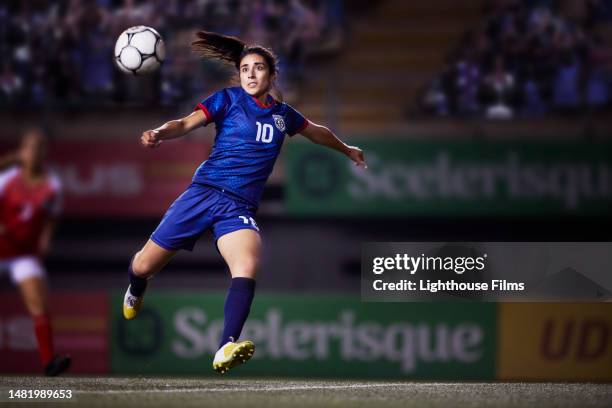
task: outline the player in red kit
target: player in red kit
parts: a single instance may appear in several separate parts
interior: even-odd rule
[[[12,281],[19,289],[27,309],[33,320],[42,365],[46,376],[55,376],[66,370],[70,364],[70,358],[54,354],[52,332],[47,307],[47,287],[44,268],[40,260],[48,250],[56,219],[59,214],[61,203],[61,187],[59,179],[48,171],[44,165],[46,150],[46,138],[43,132],[36,128],[25,133],[18,152],[12,157],[15,164],[0,172],[0,274],[8,272]]]

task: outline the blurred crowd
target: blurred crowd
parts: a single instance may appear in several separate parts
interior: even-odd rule
[[[461,43],[451,54],[443,72],[430,83],[421,98],[420,105],[425,112],[441,116],[449,115],[473,118],[507,119],[517,117],[540,117],[553,114],[570,114],[609,108],[612,100],[612,0],[492,0],[485,18],[477,28],[467,32]]]
[[[62,1],[32,0],[12,1],[0,1],[0,50],[2,57],[0,76],[0,106],[61,106],[80,107],[108,105],[112,106],[120,102],[169,105],[199,95],[217,85],[228,74],[216,64],[196,59],[190,52],[189,45],[196,30],[203,29],[239,36],[245,40],[271,47],[280,57],[281,77],[285,82],[280,86],[290,88],[299,80],[305,59],[313,55],[337,52],[341,45],[344,20],[342,0],[255,0],[244,2],[237,0],[66,0]],[[167,57],[162,71],[151,78],[131,78],[115,69],[113,57],[114,42],[122,30],[135,25],[146,25],[156,28],[166,41]]]

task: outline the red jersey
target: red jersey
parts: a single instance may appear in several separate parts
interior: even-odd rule
[[[14,167],[0,173],[0,260],[25,255],[33,255],[38,253],[41,235],[48,221],[59,214],[61,206],[61,184],[58,177],[52,174],[47,174],[42,182],[32,185],[25,181],[20,168]]]

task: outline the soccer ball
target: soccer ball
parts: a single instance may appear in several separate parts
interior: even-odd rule
[[[153,28],[145,26],[137,26],[126,29],[119,37],[116,42],[114,55],[117,66],[124,72],[134,75],[142,75],[149,74],[157,70],[163,62],[165,57],[165,45],[159,33]]]

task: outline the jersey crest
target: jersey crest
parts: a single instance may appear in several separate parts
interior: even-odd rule
[[[279,131],[284,132],[285,132],[286,126],[283,117],[280,115],[272,115],[275,125]]]

